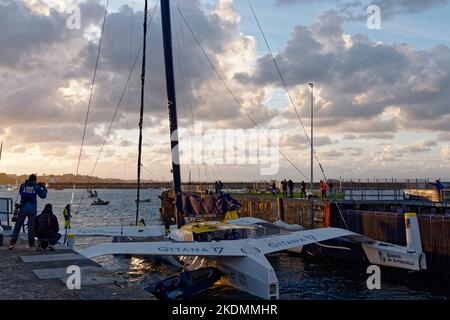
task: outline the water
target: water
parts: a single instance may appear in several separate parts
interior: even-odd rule
[[[282,252],[267,257],[276,270],[280,284],[280,295],[282,299],[313,299],[328,300],[341,299],[370,299],[408,299],[421,300],[450,298],[450,283],[428,276],[420,275],[403,270],[387,269],[382,269],[382,290],[369,291],[366,286],[366,265],[338,261],[334,260],[326,261],[322,259],[303,259],[292,253]],[[99,197],[112,203],[108,206],[91,206],[92,199],[84,198],[78,215],[74,215],[76,207],[73,211],[73,225],[82,226],[131,225],[135,220],[135,206],[136,190],[108,190],[98,189]],[[145,287],[152,283],[176,274],[177,269],[153,260],[146,260],[139,258],[111,257],[102,257],[95,260],[107,268],[125,276],[133,285]],[[141,203],[141,213],[140,218],[144,218],[147,224],[161,225],[161,221],[159,212],[160,204],[159,196],[162,191],[149,189],[141,192],[142,199],[151,198],[151,203]],[[196,297],[196,299],[254,299],[254,297],[219,283],[206,292]],[[56,191],[50,190],[46,201],[39,200],[39,208],[42,209],[45,203],[51,203],[61,225],[63,221],[62,211],[71,198],[71,190]],[[81,248],[98,243],[112,241],[106,238],[78,238],[77,243],[77,248]],[[74,202],[77,208],[84,191],[76,189]],[[0,191],[0,197],[11,197],[15,201],[16,193]]]

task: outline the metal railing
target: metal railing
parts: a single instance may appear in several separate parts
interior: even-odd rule
[[[344,199],[348,201],[401,201],[405,200],[405,194],[403,190],[395,189],[358,189],[360,190],[354,189],[344,190]]]
[[[13,211],[13,200],[10,198],[0,198],[0,225],[4,225],[4,222],[6,222],[6,226],[10,227],[10,215],[12,215]]]

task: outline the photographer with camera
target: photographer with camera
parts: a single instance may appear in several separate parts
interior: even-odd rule
[[[28,240],[30,248],[35,248],[34,227],[36,217],[37,213],[37,197],[45,199],[47,195],[47,189],[45,185],[41,183],[37,183],[37,178],[35,174],[33,174],[20,186],[19,193],[21,198],[20,205],[20,209],[14,229],[9,248],[10,250],[15,248],[15,245],[19,236],[20,231],[24,223],[26,218],[28,218]]]

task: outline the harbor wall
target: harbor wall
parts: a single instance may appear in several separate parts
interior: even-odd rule
[[[282,218],[283,221],[290,224],[298,224],[310,228],[318,228],[324,226],[324,203],[319,201],[315,201],[313,213],[311,211],[311,201],[304,199],[279,198],[264,196],[251,196],[233,195],[242,205],[241,215],[245,217],[252,217],[267,220],[265,221],[274,222]]]
[[[414,179],[401,180],[389,179],[383,180],[369,180],[371,181],[357,180],[334,181],[334,187],[336,191],[356,189],[395,189],[432,190],[435,188],[426,180]],[[77,189],[98,189],[102,188],[109,189],[135,189],[138,183],[134,181],[110,182],[95,182],[87,183],[83,181],[79,181],[75,184]],[[254,193],[258,191],[267,191],[271,187],[272,181],[259,181],[257,182],[224,182],[224,190],[240,190],[245,189],[250,193]],[[183,190],[187,192],[214,191],[214,182],[193,182],[191,183],[183,183]],[[173,188],[173,182],[169,181],[146,181],[141,184],[141,188],[163,188],[168,189]],[[56,182],[44,179],[50,188],[67,189],[72,189],[74,185],[74,181],[58,181]],[[295,192],[300,192],[300,182],[295,182]],[[319,183],[315,182],[313,185],[314,190],[319,191]],[[280,188],[280,181],[276,183]],[[309,182],[307,186],[309,191]]]

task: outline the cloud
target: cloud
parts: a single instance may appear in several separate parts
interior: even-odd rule
[[[448,146],[443,147],[441,150],[441,154],[443,159],[448,160],[450,160],[450,146],[446,145]]]
[[[342,27],[346,17],[327,10],[310,26],[296,26],[290,39],[276,57],[302,118],[309,119],[310,92],[306,84],[313,80],[316,84],[315,124],[317,129],[315,141],[320,159],[325,158],[324,165],[359,174],[393,169],[403,170],[397,160],[399,151],[424,157],[427,150],[434,151],[433,141],[396,143],[395,137],[402,131],[440,132],[438,140],[443,142],[449,130],[450,49],[443,45],[420,51],[406,45],[377,43],[362,35],[348,36]],[[36,170],[73,171],[76,163],[97,52],[98,39],[93,35],[101,24],[104,11],[103,2],[94,0],[36,1],[0,0],[0,29],[7,31],[0,33],[0,115],[0,140],[5,140],[5,154],[1,167],[28,171],[29,159],[45,159]],[[206,129],[254,128],[246,113],[262,128],[271,127],[289,130],[291,137],[281,142],[281,147],[300,168],[309,156],[305,137],[299,127],[296,114],[288,105],[273,109],[268,105],[274,92],[279,91],[280,82],[270,57],[256,55],[256,39],[241,32],[240,19],[231,0],[222,0],[211,6],[200,0],[174,1],[173,20],[175,73],[180,127],[191,130],[195,121],[202,121]],[[89,171],[119,100],[132,62],[142,41],[143,12],[126,5],[108,15],[87,134],[82,170]],[[144,144],[146,160],[154,171],[165,172],[168,179],[169,148],[166,94],[160,17],[158,11],[149,29],[147,79],[145,95]],[[128,172],[135,172],[137,126],[140,101],[140,61],[139,56],[99,168],[99,175],[114,174],[123,179],[116,167],[126,162]],[[212,61],[232,90],[245,112],[240,107],[211,68],[178,14],[176,7],[180,8]],[[63,8],[74,1],[81,5],[82,30],[68,30],[65,26],[67,15]],[[347,140],[391,140],[393,147],[372,152],[368,146],[373,141],[358,142],[358,147],[340,149],[337,139],[343,136]],[[356,158],[358,162],[350,169],[340,166]],[[252,170],[247,168],[236,172],[238,179]],[[419,168],[425,170],[435,164],[430,161]],[[422,10],[424,4],[413,10]]]
[[[352,134],[348,134],[343,137],[343,140],[391,140],[395,138],[394,134],[388,133],[371,133],[367,134],[356,135]]]
[[[368,15],[366,11],[370,5],[378,5],[381,9],[382,15],[384,19],[388,19],[398,15],[416,13],[424,11],[430,8],[441,6],[449,3],[449,0],[379,0],[375,1],[369,0],[336,0],[332,1],[324,0],[316,0],[316,2],[328,3],[334,6],[334,9],[343,17],[348,20],[358,20],[367,19]],[[282,6],[291,5],[307,5],[311,2],[307,0],[277,0],[277,4]]]
[[[330,131],[389,135],[389,139],[397,131],[413,128],[432,131],[438,130],[449,131],[450,127],[444,123],[450,119],[450,93],[447,89],[450,85],[450,49],[444,45],[439,45],[428,50],[418,50],[403,44],[385,44],[371,41],[364,35],[347,36],[342,30],[342,20],[333,12],[324,12],[311,27],[296,26],[288,43],[275,57],[299,109],[302,117],[308,117],[310,96],[307,83],[316,82],[315,99],[315,116],[317,127]],[[255,68],[250,72],[236,74],[236,78],[243,82],[263,86],[279,86],[280,82],[270,57],[266,55],[258,59]],[[289,110],[284,116],[295,120],[293,113]],[[334,43],[331,48],[328,43]]]
[[[438,146],[437,142],[433,140],[421,140],[413,143],[413,144],[401,147],[394,150],[392,151],[394,152],[396,156],[400,157],[408,155],[411,155],[431,152],[432,148]]]
[[[438,136],[437,141],[441,142],[445,142],[450,141],[450,132],[446,132],[442,133],[439,133]]]
[[[283,135],[280,144],[282,147],[286,147],[299,148],[299,145],[300,146],[304,147],[309,145],[308,141],[303,133],[297,133],[295,134],[287,134]],[[314,139],[314,146],[317,147],[327,146],[330,145],[335,144],[338,142],[332,140],[330,137],[326,136],[315,136]]]
[[[362,155],[364,150],[362,148],[348,147],[346,148],[344,148],[343,151],[347,154],[353,157],[358,157]]]
[[[97,0],[75,1],[81,6],[82,30],[70,30],[66,28],[67,13],[63,10],[72,0],[60,1],[56,3],[7,0],[0,0],[0,29],[8,31],[0,33],[0,86],[3,93],[0,97],[0,139],[6,139],[9,146],[16,145],[27,150],[48,156],[72,154],[66,150],[70,146],[78,146],[80,142],[97,52],[98,38],[92,37],[92,30],[96,30],[101,25],[105,8]],[[194,121],[203,121],[208,127],[229,128],[249,128],[255,126],[244,114],[249,113],[263,127],[277,115],[277,111],[265,106],[271,92],[262,87],[245,85],[233,80],[234,73],[238,70],[247,70],[256,57],[256,43],[254,38],[239,33],[239,17],[230,0],[219,0],[216,6],[206,7],[200,0],[174,1],[173,37],[175,72],[178,102],[178,113],[180,126],[191,127]],[[131,65],[142,41],[143,12],[125,5],[117,11],[110,12],[107,19],[86,137],[87,157],[95,157],[123,90]],[[165,77],[162,43],[161,20],[157,9],[153,22],[148,28],[147,73],[144,128],[155,128],[155,134],[146,137],[146,144],[161,144],[166,153],[169,147]],[[115,154],[119,157],[135,138],[140,102],[140,67],[141,57],[139,56],[107,145],[117,147]],[[181,19],[176,8],[180,8],[207,54],[238,99],[245,111],[238,105],[213,71]],[[111,158],[114,154],[112,150],[105,150],[105,157]],[[47,145],[51,141],[61,149],[57,150]]]
[[[328,150],[320,152],[320,156],[326,158],[336,158],[343,157],[345,155],[344,152],[342,152],[335,150]]]

